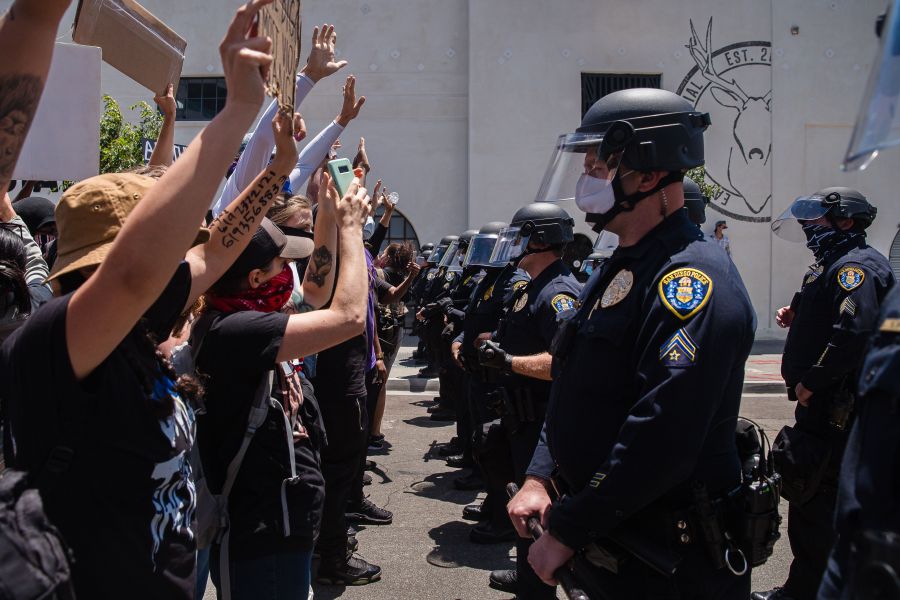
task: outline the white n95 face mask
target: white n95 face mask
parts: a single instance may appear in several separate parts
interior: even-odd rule
[[[605,214],[615,205],[615,194],[613,189],[612,180],[614,176],[614,171],[609,180],[596,178],[585,173],[580,176],[576,185],[575,196],[576,206],[585,213],[598,214]]]

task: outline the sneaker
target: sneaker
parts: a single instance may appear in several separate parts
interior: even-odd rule
[[[384,448],[384,435],[378,436],[371,436],[369,440],[368,446],[368,450],[380,450]]]
[[[516,594],[517,590],[517,573],[515,569],[509,569],[505,570],[496,570],[491,572],[489,576],[489,587],[508,593]]]
[[[316,579],[318,583],[325,585],[336,585],[351,586],[364,585],[378,581],[381,577],[381,568],[362,559],[351,555],[345,563],[329,566],[321,565]]]
[[[751,600],[794,600],[794,597],[787,592],[784,587],[776,587],[771,590],[759,592],[753,592],[751,595]]]
[[[346,516],[347,520],[354,523],[362,523],[376,525],[387,525],[392,523],[393,513],[377,506],[366,497],[359,506],[352,509],[348,509]]]

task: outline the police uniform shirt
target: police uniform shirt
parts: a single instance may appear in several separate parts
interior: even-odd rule
[[[685,211],[675,212],[633,246],[618,248],[600,270],[593,274],[582,295],[578,312],[564,329],[570,342],[554,349],[554,381],[543,434],[528,473],[547,478],[554,463],[572,495],[550,510],[550,531],[567,546],[580,549],[595,536],[605,535],[642,509],[666,497],[683,506],[690,502],[690,482],[705,482],[711,498],[740,484],[741,472],[734,436],[746,361],[752,345],[756,322],[750,299],[734,264],[720,247],[703,239],[702,233],[688,219]]]
[[[465,317],[465,310],[468,305],[474,291],[485,276],[485,271],[479,267],[471,267],[463,270],[462,274],[460,275],[458,285],[450,292],[450,298],[453,302],[453,308],[447,311],[448,320],[457,324],[461,323]]]
[[[838,386],[847,375],[855,372],[862,359],[866,342],[877,322],[880,304],[894,280],[890,265],[885,257],[865,243],[864,237],[850,241],[849,248],[843,252],[836,248],[820,266],[814,266],[804,278],[802,287],[792,302],[795,315],[788,332],[782,363],[782,375],[790,389],[800,382],[812,392],[821,392]]]
[[[475,341],[480,334],[496,331],[505,302],[510,298],[516,285],[520,287],[531,279],[526,272],[510,264],[503,267],[487,269],[484,276],[473,291],[466,309],[466,316],[463,322],[463,331],[457,339],[462,345],[462,352],[474,365],[478,363]]]
[[[548,351],[558,326],[559,315],[574,309],[576,300],[582,287],[562,260],[557,260],[546,267],[537,277],[526,283],[515,285],[505,307],[505,314],[496,339],[502,349],[513,356],[529,356]],[[522,384],[539,390],[545,401],[549,392],[549,382],[514,375],[515,380]]]

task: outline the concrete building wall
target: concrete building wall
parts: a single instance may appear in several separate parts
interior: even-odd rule
[[[771,320],[774,309],[788,303],[812,257],[804,247],[772,236],[769,223],[798,195],[833,185],[857,186],[879,207],[878,219],[870,231],[870,242],[887,254],[900,217],[891,179],[897,155],[888,153],[863,173],[844,174],[838,170],[874,56],[873,22],[886,0],[645,0],[638,2],[596,0],[304,0],[302,53],[307,56],[312,26],[325,22],[337,24],[339,57],[351,61],[342,74],[318,85],[301,107],[312,136],[333,118],[340,108],[340,88],[345,74],[357,74],[357,90],[369,98],[358,120],[344,134],[345,155],[352,155],[360,135],[367,139],[376,174],[401,195],[400,210],[409,218],[423,242],[491,220],[508,220],[516,209],[533,200],[559,134],[573,131],[581,119],[581,73],[660,73],[663,87],[681,94],[712,115],[713,124],[706,134],[708,177],[722,189],[708,212],[708,229],[718,219],[727,219],[734,256],[759,315],[759,336],[782,335]],[[184,76],[221,76],[218,42],[239,0],[178,4],[167,0],[144,0],[143,4],[189,41]],[[102,89],[126,105],[153,98],[151,94],[104,64]],[[186,144],[205,123],[178,123],[175,141]],[[65,41],[74,13],[74,7],[61,27],[61,41]],[[713,74],[698,68],[697,61],[711,60]],[[0,0],[2,10],[11,0]]]

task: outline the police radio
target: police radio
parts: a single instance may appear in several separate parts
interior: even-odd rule
[[[760,439],[758,455],[750,464],[743,461],[749,468],[742,469],[743,480],[738,501],[740,524],[736,532],[739,546],[749,564],[754,567],[764,564],[772,554],[775,544],[780,537],[779,529],[782,519],[778,511],[781,495],[781,476],[774,470],[774,462],[771,456],[771,443],[762,428],[754,421],[741,417],[738,421],[738,430],[744,433],[755,430]],[[747,428],[748,423],[753,430]]]

